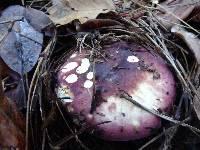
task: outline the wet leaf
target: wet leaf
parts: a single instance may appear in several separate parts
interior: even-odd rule
[[[106,13],[110,11],[114,11],[115,8],[113,3],[112,0],[69,0],[52,0],[53,5],[48,11],[50,15],[50,17],[55,24],[59,24],[62,25],[67,24],[72,21],[76,19],[77,19],[82,23],[83,23],[90,19],[94,19],[101,13]]]
[[[21,74],[28,72],[33,68],[37,61],[39,57],[39,55],[42,49],[43,38],[43,34],[40,32],[46,25],[50,23],[50,21],[46,15],[41,12],[38,11],[31,8],[27,8],[27,9],[21,6],[15,5],[17,6],[11,6],[6,9],[2,14],[0,18],[0,53],[1,57],[6,64],[13,70],[18,73]]]
[[[186,0],[167,0],[165,1],[159,5],[158,5],[156,9],[160,11],[155,11],[155,13],[154,13],[156,17],[166,28],[170,28],[174,25],[178,23],[179,23],[179,19],[180,19],[184,20],[185,18],[189,16],[189,15],[193,10],[195,6],[197,0],[191,1],[193,2]]]

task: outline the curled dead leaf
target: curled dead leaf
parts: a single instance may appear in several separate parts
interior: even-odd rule
[[[195,4],[197,3],[186,0],[167,0],[157,5],[156,12],[155,10],[154,14],[160,23],[166,27],[166,28],[170,28],[174,25],[178,23],[180,19],[184,20],[185,18],[189,16],[189,15],[193,10],[195,6]]]
[[[1,67],[3,71],[1,73],[1,77],[3,78],[7,78],[5,77],[9,76],[15,80],[19,80],[20,79],[20,75],[12,70],[13,69],[10,69],[6,63],[5,63],[1,57],[0,58],[0,67]]]
[[[11,81],[9,84],[9,81],[6,81],[5,83],[6,85],[4,87],[4,91],[6,96],[10,99],[15,102],[17,106],[20,110],[26,108],[26,98],[25,94],[26,94],[24,90],[24,86],[22,80],[13,81],[15,80]]]
[[[187,30],[180,26],[176,25],[172,27],[171,32],[174,33],[184,40],[187,45],[193,53],[195,57],[198,64],[198,68],[196,76],[196,81],[200,80],[199,79],[200,73],[200,66],[199,68],[200,62],[200,40],[196,35],[192,33],[187,31]],[[194,105],[193,106],[199,120],[200,120],[200,101],[199,97],[200,93],[200,85],[196,85],[199,87],[197,87],[197,91],[198,97],[196,94],[194,97],[193,101]]]
[[[16,72],[9,68],[5,62],[0,57],[0,67],[1,67],[3,71],[1,73],[2,80],[3,84],[3,88],[6,96],[14,102],[16,103],[18,108],[20,109],[25,107],[25,104],[23,90],[24,86],[22,80],[21,81],[21,76]]]
[[[182,38],[193,53],[198,63],[199,65],[200,63],[200,40],[194,33],[190,32],[189,32],[185,29],[182,27],[178,25],[176,25],[171,28],[171,32],[177,35]]]
[[[94,19],[101,13],[106,13],[110,11],[114,11],[115,9],[114,5],[112,1],[112,0],[69,0],[52,0],[53,6],[49,8],[48,12],[49,12],[50,15],[49,16],[54,23],[62,25],[67,24],[72,21],[76,19],[77,19],[82,23],[83,23],[90,19]]]
[[[0,79],[0,148],[3,148],[8,149],[13,148],[22,150],[25,149],[25,122],[21,114],[17,108],[14,102],[9,100],[4,94],[2,85],[2,81]],[[2,67],[0,71],[2,72]]]
[[[1,111],[0,112],[0,147],[8,149],[10,148],[14,148],[22,150],[25,149],[25,140],[24,135],[15,125],[10,118],[7,117],[6,114]]]
[[[195,8],[192,12],[188,18],[189,21],[200,22],[200,3],[199,5],[195,7]]]

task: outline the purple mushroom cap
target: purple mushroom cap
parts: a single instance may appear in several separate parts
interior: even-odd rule
[[[121,90],[128,93],[133,99],[149,109],[162,111],[168,113],[172,107],[176,91],[174,78],[165,61],[157,54],[138,45],[133,43],[121,42],[117,42],[112,44],[102,46],[105,53],[104,57],[100,57],[94,61],[90,61],[89,57],[92,52],[88,49],[84,49],[80,52],[76,52],[71,55],[61,67],[57,74],[58,84],[56,88],[56,92],[58,97],[63,103],[72,118],[84,120],[88,125],[95,126],[94,131],[95,135],[105,140],[116,141],[123,141],[139,139],[146,137],[152,134],[152,130],[157,129],[161,126],[161,120],[156,116],[142,109],[125,99],[120,97]]]

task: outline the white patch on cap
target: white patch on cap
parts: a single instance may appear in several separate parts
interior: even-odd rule
[[[98,107],[96,109],[97,114],[95,114],[94,112],[94,118],[99,121],[97,122],[110,121],[114,123],[110,125],[110,127],[114,124],[117,126],[121,126],[126,125],[124,126],[129,126],[129,125],[134,127],[137,128],[141,125],[140,122],[141,117],[146,117],[149,113],[136,106],[130,102],[124,99],[113,95],[113,96],[108,97],[106,100],[107,101],[103,103]],[[109,106],[114,103],[116,105],[115,109],[111,111],[109,110]],[[104,116],[97,115],[100,113],[107,114]],[[124,115],[121,114],[123,113]]]
[[[162,103],[162,99],[162,95],[158,89],[154,88],[155,84],[152,83],[152,84],[147,81],[149,80],[145,80],[143,81],[139,84],[138,85],[137,89],[134,89],[132,94],[131,92],[130,94],[133,98],[136,101],[146,107],[152,110],[156,110],[161,107]],[[156,100],[159,99],[161,100],[161,101]],[[145,94],[145,98],[144,96]]]
[[[74,69],[78,66],[78,63],[76,62],[71,62],[67,64],[62,68],[62,72],[65,73],[70,71]]]
[[[78,74],[82,74],[88,71],[89,67],[90,67],[90,63],[89,59],[85,58],[83,60],[82,58],[81,64],[76,70],[76,71]]]
[[[131,63],[139,62],[139,58],[133,55],[134,56],[128,56],[127,61]]]
[[[137,120],[133,120],[132,123],[135,128],[138,128],[140,125],[139,119]]]
[[[63,101],[61,102],[67,103],[71,103],[73,100],[71,94],[70,96],[70,92],[69,89],[61,87],[58,87],[56,93],[58,98],[59,98]]]
[[[75,53],[71,55],[70,58],[73,58],[77,56],[77,54]]]
[[[72,103],[73,101],[73,99],[69,98],[70,99],[64,98],[62,98],[62,102],[65,103]]]
[[[159,0],[152,0],[150,1],[154,4],[159,4]]]
[[[73,74],[69,75],[69,76],[65,78],[65,81],[68,83],[74,83],[78,80],[78,76],[76,74]]]
[[[94,74],[93,76],[93,72],[89,72],[87,75],[87,79],[91,80],[92,78],[93,80]]]
[[[91,88],[93,86],[93,82],[89,80],[86,80],[84,83],[84,87],[87,88]]]

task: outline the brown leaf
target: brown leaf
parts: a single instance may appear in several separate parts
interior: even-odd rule
[[[3,147],[7,149],[11,148],[11,147],[22,150],[25,148],[25,136],[24,132],[25,128],[25,122],[22,117],[15,104],[15,103],[12,102],[4,95],[2,86],[2,82],[0,79],[0,147]],[[2,67],[0,71],[2,72]]]
[[[25,142],[24,135],[15,125],[10,118],[8,118],[6,114],[1,111],[0,112],[0,147],[3,147],[8,149],[12,147],[18,149],[22,150],[25,149]]]
[[[5,95],[10,99],[15,102],[16,102],[17,106],[19,109],[24,108],[24,100],[23,87],[23,83],[21,79],[21,76],[17,73],[15,72],[7,66],[7,65],[2,59],[1,57],[0,59],[0,67],[1,67],[3,71],[1,73],[2,79],[4,79],[3,82]],[[7,89],[9,88],[5,85],[8,84],[10,88],[11,86],[12,88]],[[12,86],[15,85],[14,87]]]
[[[171,32],[174,33],[183,39],[193,53],[197,61],[198,65],[198,66],[200,65],[200,39],[194,34],[185,30],[184,28],[177,25],[176,25],[172,27]],[[200,120],[200,100],[197,95],[195,95],[193,101],[194,105],[193,106],[199,120]],[[200,74],[200,67],[199,67],[198,67],[198,72],[197,70],[196,78],[198,82]],[[200,85],[198,85],[197,92],[197,93],[200,97],[200,87],[199,87]]]
[[[115,8],[113,3],[112,0],[69,0],[52,0],[53,6],[49,8],[48,13],[49,11],[50,17],[55,24],[59,24],[62,25],[67,24],[72,21],[76,19],[77,19],[82,23],[83,23],[90,19],[94,19],[101,13],[106,13],[110,11],[114,11]]]
[[[10,99],[15,102],[17,106],[20,110],[26,108],[26,99],[24,98],[26,98],[25,94],[27,93],[24,93],[24,86],[22,80],[19,80],[11,82],[12,85],[14,85],[14,87],[10,86],[12,87],[10,89],[6,89],[5,91],[5,95]]]
[[[0,56],[0,67],[1,67],[3,71],[1,73],[1,77],[4,78],[8,76],[12,77],[14,80],[18,80],[20,77],[21,76],[8,67],[8,65],[4,62],[2,58]]]
[[[166,0],[166,1],[157,6],[157,8],[156,9],[160,11],[155,11],[155,13],[154,13],[157,19],[167,28],[171,28],[174,24],[179,23],[179,19],[180,19],[184,20],[193,10],[195,6],[195,4],[197,3],[186,0]],[[196,1],[198,0],[194,0]]]
[[[178,25],[176,25],[171,28],[171,32],[174,33],[183,39],[193,53],[198,63],[199,65],[200,63],[200,39],[194,34],[190,32],[186,31],[187,30],[182,27]]]
[[[200,5],[196,6],[195,8],[192,12],[188,18],[189,21],[200,22]]]

